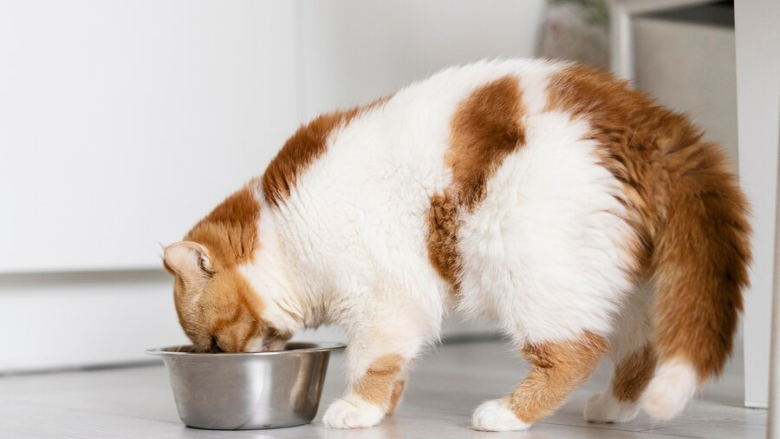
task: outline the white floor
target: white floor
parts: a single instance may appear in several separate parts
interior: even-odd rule
[[[351,439],[510,437],[548,439],[587,438],[621,438],[654,439],[687,437],[732,439],[765,437],[766,411],[742,408],[742,382],[741,361],[734,361],[723,379],[698,396],[683,415],[670,422],[654,422],[642,414],[632,423],[612,425],[586,424],[581,415],[584,402],[592,392],[599,391],[607,380],[610,365],[606,362],[588,383],[578,390],[556,414],[526,432],[510,433],[484,433],[469,430],[470,411],[481,401],[503,395],[525,374],[526,367],[499,342],[447,344],[421,360],[413,374],[406,397],[398,413],[378,427],[364,430],[342,431],[325,429],[319,420],[325,408],[343,389],[343,354],[334,355],[331,363],[319,415],[312,425],[287,429],[256,431],[209,431],[186,428],[179,422],[165,369],[161,365],[121,369],[2,377],[0,381],[0,439],[53,438],[261,438],[265,437]]]

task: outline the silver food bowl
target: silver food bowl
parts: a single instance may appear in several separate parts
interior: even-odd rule
[[[282,351],[254,353],[194,353],[189,345],[147,350],[147,354],[162,357],[168,369],[179,415],[183,423],[191,427],[206,429],[231,430],[260,429],[290,427],[310,423],[317,413],[327,367],[331,351],[344,348],[344,344],[330,343],[300,343],[292,342]]]

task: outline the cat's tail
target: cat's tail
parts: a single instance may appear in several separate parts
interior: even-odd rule
[[[658,357],[658,368],[642,397],[642,406],[649,415],[658,419],[668,419],[678,414],[706,379],[720,374],[731,352],[739,313],[742,309],[742,290],[748,283],[747,265],[751,259],[749,243],[750,227],[747,220],[747,202],[728,167],[725,157],[715,146],[698,143],[668,152],[665,157],[668,176],[656,229],[652,265],[657,290],[653,312],[655,346]]]

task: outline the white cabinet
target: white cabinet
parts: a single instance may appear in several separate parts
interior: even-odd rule
[[[160,268],[159,244],[175,241],[231,191],[263,169],[298,123],[295,42],[296,1],[175,1],[27,0],[0,2],[0,273]]]

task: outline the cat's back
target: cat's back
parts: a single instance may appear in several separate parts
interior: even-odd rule
[[[599,123],[606,121],[612,126],[596,127],[608,135],[632,136],[633,143],[652,143],[659,127],[667,126],[670,119],[684,119],[659,107],[641,93],[629,90],[625,83],[598,71],[568,63],[534,59],[510,59],[497,61],[483,61],[446,69],[367,105],[321,115],[303,126],[288,141],[267,169],[263,178],[264,194],[273,205],[285,201],[295,188],[316,191],[336,173],[345,186],[358,184],[367,187],[377,184],[392,185],[412,179],[429,195],[462,178],[484,178],[481,173],[507,154],[507,140],[517,140],[516,146],[524,145],[526,132],[535,128],[538,117],[548,113],[562,113],[572,122]],[[547,136],[558,136],[558,131],[548,131]],[[634,154],[625,148],[617,154]],[[605,143],[622,144],[605,138]]]
[[[546,104],[545,89],[551,77],[567,64],[533,59],[512,59],[499,61],[484,61],[446,69],[364,106],[322,115],[302,127],[287,143],[267,170],[264,179],[266,196],[273,201],[288,195],[293,186],[317,192],[327,184],[329,194],[334,196],[334,184],[346,190],[357,185],[363,188],[362,192],[388,190],[398,193],[410,182],[415,182],[414,192],[424,192],[428,195],[441,190],[451,183],[453,151],[458,129],[458,119],[468,112],[474,113],[474,101],[480,101],[494,113],[509,110],[508,105],[522,107],[524,114],[541,112]],[[473,122],[479,124],[492,124],[491,115],[485,115],[488,119]],[[516,113],[500,115],[504,120],[522,114]],[[375,193],[368,198],[382,199]]]

